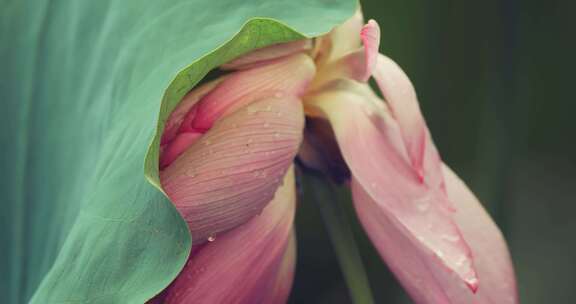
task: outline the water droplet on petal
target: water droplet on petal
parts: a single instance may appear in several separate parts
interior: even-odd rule
[[[217,238],[213,235],[209,235],[211,236],[208,236],[207,241],[210,242],[214,242],[216,239]]]
[[[444,257],[444,253],[440,250],[438,250],[435,252],[437,256],[441,259]]]

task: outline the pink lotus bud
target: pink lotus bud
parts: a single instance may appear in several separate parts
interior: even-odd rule
[[[295,192],[291,167],[298,153],[305,164],[315,168],[325,168],[325,163],[337,162],[349,172],[355,208],[363,226],[384,260],[416,303],[517,303],[514,274],[506,245],[498,229],[473,195],[457,176],[443,164],[420,111],[414,89],[407,76],[393,61],[378,53],[380,34],[378,24],[372,20],[362,27],[362,15],[358,12],[352,19],[314,42],[305,40],[272,46],[254,51],[223,66],[230,74],[195,89],[186,96],[167,121],[161,142],[160,177],[163,188],[189,226],[193,238],[194,250],[186,267],[166,292],[165,303],[281,303],[286,300],[291,284],[294,260],[293,241],[289,241],[294,209]],[[375,95],[365,81],[374,76],[385,100]],[[303,133],[305,117],[329,128],[309,128]],[[322,145],[309,144],[314,137],[321,138]]]

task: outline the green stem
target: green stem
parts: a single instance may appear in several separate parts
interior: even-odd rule
[[[374,303],[369,283],[353,233],[343,204],[347,202],[347,195],[337,188],[334,184],[320,176],[310,174],[306,174],[304,178],[305,182],[304,185],[310,188],[321,215],[334,248],[342,271],[352,299],[353,303],[358,304],[372,304]]]

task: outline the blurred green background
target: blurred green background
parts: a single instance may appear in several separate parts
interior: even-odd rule
[[[573,118],[576,108],[573,92],[576,46],[575,1],[496,0],[477,1],[419,0],[363,0],[362,4],[366,18],[376,19],[382,27],[381,52],[393,58],[402,66],[415,84],[424,114],[443,158],[464,179],[485,205],[506,235],[515,265],[522,303],[573,303],[576,299],[576,221],[573,216],[576,211],[576,128]],[[299,257],[291,303],[351,303],[331,246],[316,207],[305,200],[299,207],[297,220]],[[377,303],[411,303],[380,260],[356,221],[356,233]],[[350,219],[355,217],[350,208]]]

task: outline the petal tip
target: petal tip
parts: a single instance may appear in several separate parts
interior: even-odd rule
[[[476,294],[479,288],[479,281],[475,275],[474,278],[469,279],[465,281],[466,286],[472,291],[472,293]]]

